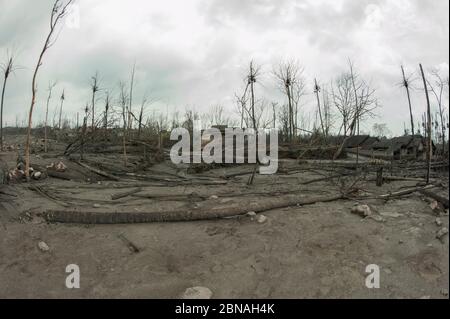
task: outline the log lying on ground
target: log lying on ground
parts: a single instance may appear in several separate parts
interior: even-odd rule
[[[439,195],[433,192],[429,191],[425,189],[422,189],[418,191],[420,192],[420,193],[435,200],[443,205],[445,209],[448,209],[449,207],[449,199]]]
[[[421,187],[417,187],[400,191],[390,193],[377,196],[377,198],[382,199],[387,199],[411,194],[415,192],[421,192],[425,190],[426,190],[437,187],[434,185],[426,185],[428,186]]]
[[[76,163],[85,168],[101,176],[108,178],[112,180],[119,181],[120,179],[115,176],[108,173],[99,169],[95,168],[92,167],[82,162],[78,161]]]
[[[247,205],[238,205],[230,207],[191,208],[149,212],[104,212],[71,210],[47,210],[44,214],[44,218],[50,222],[93,224],[115,224],[138,223],[163,222],[173,222],[203,220],[208,220],[234,216],[243,215],[250,211],[259,212],[288,207],[310,205],[321,202],[330,202],[345,198],[342,194],[324,197],[308,198],[291,197],[289,198],[275,198],[268,201],[249,202]]]
[[[114,200],[120,199],[124,197],[125,197],[138,193],[142,191],[142,188],[140,187],[136,187],[138,188],[134,188],[134,189],[119,193],[118,193],[111,195],[111,199]]]

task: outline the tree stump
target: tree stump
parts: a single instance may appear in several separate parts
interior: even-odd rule
[[[376,186],[381,187],[383,184],[383,167],[381,167],[377,170],[376,181]]]

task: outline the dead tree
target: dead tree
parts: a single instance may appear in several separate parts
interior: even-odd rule
[[[251,113],[250,111],[252,126],[255,131],[257,130],[255,112],[255,101],[254,86],[256,82],[259,75],[260,71],[259,67],[254,68],[253,61],[251,61],[250,64],[248,78],[248,82],[250,89],[250,107]]]
[[[144,95],[141,105],[139,114],[138,123],[138,139],[140,138],[141,134],[142,127],[143,123],[143,118],[144,110],[148,100],[147,101],[147,97]]]
[[[94,76],[91,77],[92,81],[91,85],[92,99],[92,116],[91,129],[93,133],[95,129],[95,96],[98,91],[99,91],[98,80],[98,72],[96,72]]]
[[[129,112],[128,107],[128,98],[125,87],[125,83],[120,81],[119,86],[120,92],[119,99],[119,103],[121,107],[123,124],[123,134],[122,138],[123,148],[124,165],[126,168],[127,164],[127,155],[126,144],[128,121]]]
[[[87,102],[86,105],[84,109],[84,114],[82,130],[81,135],[80,155],[80,160],[83,160],[84,150],[85,138],[86,140],[87,125],[89,109],[89,106]]]
[[[441,135],[442,151],[444,156],[445,150],[445,141],[446,129],[444,121],[445,111],[443,105],[443,96],[445,88],[447,84],[445,80],[441,76],[438,70],[435,69],[431,71],[431,75],[434,80],[432,84],[428,79],[427,82],[430,90],[435,98],[436,102],[438,106],[438,113],[440,121]]]
[[[409,108],[411,125],[411,135],[415,135],[414,124],[414,122],[412,110],[412,106],[410,94],[410,81],[411,81],[409,77],[407,78],[405,74],[404,68],[402,65],[401,68],[403,79],[402,85],[405,89],[406,90]]]
[[[73,2],[73,0],[69,0],[64,3],[63,4],[60,0],[56,0],[54,4],[51,12],[50,23],[50,29],[38,59],[36,66],[34,70],[32,81],[32,95],[28,119],[28,126],[25,147],[25,173],[28,180],[29,178],[30,156],[31,132],[33,111],[36,100],[36,96],[37,88],[36,84],[37,76],[39,69],[42,64],[42,60],[45,53],[55,42],[57,38],[53,37],[56,28],[64,16],[67,14],[69,5]]]
[[[319,94],[321,90],[320,86],[318,84],[316,79],[314,79],[314,92],[316,96],[317,102],[318,111],[320,122],[322,132],[325,137],[324,119],[323,119],[321,107],[320,102]]]
[[[429,95],[428,90],[427,82],[424,71],[422,65],[423,64],[419,64],[420,70],[422,77],[424,88],[427,104],[427,173],[426,180],[427,184],[429,183],[430,179],[431,168],[432,152],[432,137],[431,133],[432,128],[431,117],[431,111]]]
[[[131,74],[130,85],[129,101],[128,114],[128,131],[131,132],[132,126],[132,108],[133,90],[134,86],[135,68],[136,64],[134,63]]]
[[[302,75],[303,69],[297,62],[291,61],[289,62],[284,62],[280,63],[277,69],[274,69],[273,73],[282,91],[286,96],[288,101],[288,124],[289,130],[288,137],[291,142],[296,135],[297,126],[298,106],[300,98],[304,93],[305,84]]]
[[[63,105],[65,98],[65,91],[64,88],[60,97],[60,107],[59,116],[58,129],[61,130],[62,128],[62,111]]]
[[[108,125],[108,114],[110,107],[110,97],[109,92],[106,92],[105,103],[104,120],[104,125],[105,137],[106,137]]]
[[[354,108],[354,96],[352,92],[352,88],[351,77],[349,73],[343,73],[335,80],[332,86],[332,93],[333,103],[335,107],[338,111],[342,118],[341,128],[343,132],[345,137],[350,134],[349,129],[351,120],[353,116]]]
[[[273,123],[272,124],[272,128],[275,129],[276,127],[276,123],[277,119],[276,114],[277,102],[273,102],[271,103],[272,109],[272,119]]]
[[[373,116],[373,112],[378,106],[378,101],[375,96],[376,90],[372,89],[369,84],[362,79],[355,71],[353,63],[349,59],[348,85],[350,97],[353,94],[351,108],[350,107],[351,121],[348,128],[350,136],[359,135],[359,131],[360,121],[366,117]],[[334,160],[341,155],[343,148],[349,138],[347,136],[334,156]],[[358,164],[359,156],[359,152],[357,147],[357,156],[356,160]]]
[[[54,83],[49,83],[48,90],[48,94],[46,104],[45,122],[44,125],[44,152],[47,153],[48,149],[48,134],[47,130],[48,122],[48,110],[53,88],[56,86],[56,82],[52,82]]]
[[[11,54],[7,53],[7,55],[6,62],[0,64],[0,69],[2,70],[3,76],[3,81],[1,97],[0,106],[0,151],[3,151],[3,115],[4,101],[6,85],[7,81],[9,77],[14,71],[16,68],[14,64],[14,56],[11,52]]]

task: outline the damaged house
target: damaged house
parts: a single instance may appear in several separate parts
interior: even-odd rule
[[[405,136],[397,137],[390,139],[384,139],[379,141],[375,143],[371,146],[373,156],[376,157],[388,158],[392,158],[396,160],[407,159],[425,159],[426,153],[426,142],[425,138],[419,135],[415,135],[413,136]],[[435,151],[435,147],[432,143],[433,151]]]

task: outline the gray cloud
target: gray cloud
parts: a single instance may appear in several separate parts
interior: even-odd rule
[[[428,67],[439,67],[448,74],[449,52],[449,2],[445,0],[319,0],[312,1],[276,0],[221,0],[165,1],[164,5],[142,0],[126,2],[118,0],[102,1],[78,0],[80,11],[80,29],[64,28],[55,46],[49,50],[39,75],[39,91],[35,122],[42,119],[47,83],[54,80],[59,81],[51,107],[58,105],[56,97],[64,87],[67,93],[66,106],[67,115],[78,113],[89,99],[89,78],[98,70],[102,87],[116,93],[119,80],[128,81],[132,65],[136,61],[136,104],[145,92],[150,92],[160,100],[153,108],[161,112],[178,110],[183,112],[187,104],[201,111],[207,111],[210,106],[219,103],[224,104],[231,114],[234,110],[233,93],[240,90],[248,62],[253,59],[263,67],[262,83],[257,93],[269,100],[283,101],[270,74],[273,64],[283,59],[297,59],[305,66],[310,92],[314,76],[326,83],[346,69],[347,57],[354,60],[361,75],[370,80],[378,90],[378,96],[383,106],[379,111],[380,118],[374,121],[387,123],[395,133],[401,133],[406,117],[407,106],[402,90],[395,85],[400,81],[399,65],[404,64],[410,72],[416,71],[419,61]],[[31,87],[31,74],[46,33],[52,1],[0,0],[0,58],[4,56],[7,48],[14,48],[18,54],[17,61],[23,67],[9,80],[5,107],[5,119],[11,124],[17,116],[23,120],[29,103]],[[417,91],[413,98],[417,117],[425,107],[422,95]],[[313,99],[305,99],[305,113],[314,109]]]

